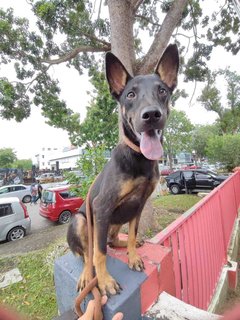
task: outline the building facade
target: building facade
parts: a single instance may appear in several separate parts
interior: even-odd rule
[[[34,164],[38,170],[43,171],[41,170],[57,171],[60,169],[72,169],[77,167],[77,162],[80,156],[83,152],[83,149],[79,147],[71,146],[69,147],[62,148],[50,147],[45,147],[41,148],[40,152],[36,155],[35,156]]]

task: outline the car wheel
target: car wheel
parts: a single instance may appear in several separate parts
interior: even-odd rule
[[[176,184],[174,184],[170,186],[170,190],[172,194],[176,195],[180,193],[180,187]]]
[[[7,241],[15,241],[21,239],[25,236],[25,232],[24,228],[20,227],[16,227],[9,231],[9,233],[7,235]]]
[[[58,221],[60,224],[65,224],[69,222],[71,218],[71,212],[69,211],[63,211],[60,215]]]
[[[29,195],[27,195],[23,197],[22,202],[25,203],[30,203],[31,201],[31,196]]]

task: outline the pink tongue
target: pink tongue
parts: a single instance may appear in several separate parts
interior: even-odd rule
[[[148,133],[150,132],[142,132],[141,137],[140,145],[140,149],[142,153],[147,159],[152,160],[159,160],[163,155],[163,148],[159,138],[155,132],[151,132],[151,134]]]

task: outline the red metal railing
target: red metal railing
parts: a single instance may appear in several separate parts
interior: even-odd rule
[[[228,178],[228,179],[199,202],[192,208],[154,237],[151,242],[161,244],[172,248],[172,252],[175,278],[176,297],[190,304],[202,309],[207,309],[213,295],[224,265],[227,259],[227,251],[236,219],[238,215],[238,209],[240,205],[240,170]]]

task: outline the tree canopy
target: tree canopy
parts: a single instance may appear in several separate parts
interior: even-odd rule
[[[77,130],[71,135],[73,143],[77,145],[85,145],[88,147],[97,147],[103,145],[109,150],[113,149],[116,145],[118,140],[118,122],[117,103],[112,97],[109,91],[108,86],[105,80],[105,76],[103,72],[99,72],[93,68],[91,72],[91,82],[94,88],[92,100],[90,104],[87,108],[87,114],[85,120],[80,124],[78,132]]]
[[[219,136],[213,136],[208,139],[207,146],[207,154],[209,159],[214,162],[218,161],[222,163],[228,170],[231,170],[236,167],[239,166],[240,162],[240,134],[231,135],[229,134],[225,134],[227,135]]]
[[[17,157],[13,149],[9,148],[4,148],[0,149],[0,168],[11,168],[13,163],[13,162],[17,160]]]
[[[214,46],[221,46],[236,55],[240,48],[240,35],[239,20],[235,12],[232,1],[227,1],[212,14],[205,14],[203,8],[208,5],[208,1],[186,0],[162,1],[150,0],[146,1],[140,0],[109,0],[106,6],[100,1],[81,0],[77,1],[71,0],[28,0],[36,20],[36,26],[32,28],[27,18],[16,17],[12,9],[0,10],[0,64],[14,64],[15,76],[14,80],[7,77],[0,77],[0,114],[2,118],[20,121],[29,116],[33,104],[40,107],[49,124],[67,130],[71,136],[79,129],[79,114],[73,112],[69,106],[60,97],[60,86],[58,80],[53,78],[50,73],[51,66],[63,63],[82,74],[83,70],[93,68],[99,69],[99,55],[110,50],[119,57],[130,73],[135,74],[152,72],[158,60],[170,40],[178,43],[182,57],[182,71],[185,75],[186,80],[204,81],[208,73],[207,64]],[[193,49],[191,56],[188,50],[190,45]],[[149,46],[146,49],[146,39]]]
[[[239,132],[240,132],[240,75],[228,69],[223,70],[222,69],[208,74],[207,84],[204,88],[199,99],[199,100],[206,109],[210,111],[214,111],[218,116],[218,123],[222,134],[229,133],[233,134]],[[224,78],[220,80],[225,81],[226,89],[225,100],[224,98],[224,94],[218,89],[216,81],[219,77]]]
[[[164,131],[164,148],[169,158],[170,166],[172,169],[173,162],[173,158],[176,153],[183,151],[190,151],[191,145],[191,133],[193,129],[193,126],[190,121],[186,116],[185,112],[172,109],[168,120],[167,125]]]

